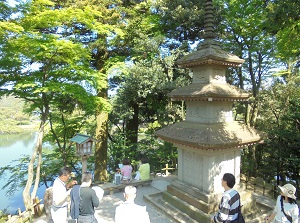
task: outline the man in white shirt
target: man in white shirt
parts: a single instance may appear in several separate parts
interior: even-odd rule
[[[136,196],[136,188],[130,185],[125,187],[125,191],[124,195],[125,199],[125,202],[117,207],[116,206],[115,215],[115,223],[129,223],[127,222],[134,223],[142,223],[140,222],[146,223],[150,223],[149,215],[146,209],[146,206],[141,206],[134,203],[134,200]]]
[[[52,190],[53,194],[53,203],[51,207],[51,216],[54,223],[65,223],[67,222],[68,210],[68,199],[67,199],[70,194],[70,190],[69,188],[73,186],[75,184],[77,184],[77,181],[73,180],[67,184],[67,181],[68,183],[70,176],[71,172],[70,168],[66,166],[62,168],[61,169],[59,173],[59,177],[56,178],[53,184]]]

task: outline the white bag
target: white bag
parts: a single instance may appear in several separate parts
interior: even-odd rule
[[[138,171],[137,170],[136,175],[134,179],[136,180],[140,180],[140,172]]]
[[[93,186],[92,188],[95,192],[100,202],[102,200],[104,193],[104,191],[101,187],[97,186]]]
[[[122,179],[122,175],[120,173],[116,173],[115,172],[114,177],[113,183],[117,185],[121,184]]]

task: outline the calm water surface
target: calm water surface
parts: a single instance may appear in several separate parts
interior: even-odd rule
[[[13,160],[19,159],[22,155],[31,155],[32,152],[35,145],[35,142],[37,137],[37,133],[22,133],[24,134],[12,135],[0,135],[0,167],[4,167],[18,162]],[[7,209],[11,213],[15,213],[19,207],[22,211],[25,209],[22,196],[23,188],[18,188],[16,193],[11,197],[6,197],[6,190],[1,189],[7,180],[2,178],[0,181],[0,200],[1,198],[0,206],[0,210]],[[37,196],[42,200],[45,188],[39,188]]]

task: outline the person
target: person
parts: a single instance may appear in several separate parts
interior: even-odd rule
[[[120,169],[120,171],[122,175],[122,182],[127,183],[129,183],[131,180],[132,176],[132,172],[133,168],[130,163],[130,159],[128,158],[124,158],[122,162],[123,165],[122,166]]]
[[[289,184],[285,184],[284,186],[278,186],[280,190],[280,194],[277,198],[276,206],[275,207],[273,212],[270,216],[266,217],[266,221],[268,222],[281,223],[289,223],[287,222],[298,223],[299,221],[299,208],[296,201],[296,197],[295,195],[296,189],[293,185]]]
[[[95,190],[91,188],[92,182],[92,174],[89,172],[84,172],[82,175],[82,182],[80,186],[74,186],[74,187],[71,192],[71,205],[70,210],[72,219],[77,219],[77,223],[96,223],[98,222],[94,216],[95,212],[95,207],[99,207],[99,197],[97,195]],[[101,200],[103,195],[101,192]]]
[[[56,223],[66,223],[68,215],[68,197],[70,193],[71,189],[70,188],[76,184],[77,184],[77,180],[72,180],[68,182],[71,175],[71,171],[69,167],[65,166],[60,169],[59,174],[59,175],[54,181],[52,189],[52,204],[50,212],[51,212],[51,217],[53,222]]]
[[[138,180],[149,180],[150,178],[150,164],[147,162],[149,162],[148,158],[144,156],[144,157],[141,158],[141,165],[139,167],[137,172],[136,173],[135,179]]]
[[[99,186],[92,186],[92,189],[95,191],[97,198],[98,196],[99,202],[103,199],[104,194],[104,190]],[[95,213],[94,215],[97,221],[97,222],[101,222],[101,219],[99,215],[95,212]]]
[[[129,223],[127,222],[134,223],[150,223],[149,215],[146,209],[146,206],[142,206],[135,204],[134,200],[135,200],[137,188],[131,185],[129,185],[125,187],[124,192],[125,202],[116,207],[115,212],[115,223]]]
[[[212,218],[212,222],[232,222],[236,220],[238,216],[240,205],[240,196],[238,192],[234,189],[233,188],[235,184],[235,177],[233,174],[229,173],[225,173],[223,176],[222,181],[222,187],[224,188],[225,192],[223,193],[221,201],[219,205],[219,211]]]

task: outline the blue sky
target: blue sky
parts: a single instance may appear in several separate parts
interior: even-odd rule
[[[7,0],[8,4],[11,6],[15,6],[16,2],[15,0]]]

